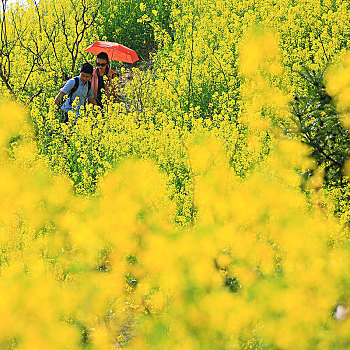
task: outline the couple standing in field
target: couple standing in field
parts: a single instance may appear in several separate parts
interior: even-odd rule
[[[116,76],[115,72],[109,68],[109,58],[106,52],[102,52],[97,55],[96,62],[96,69],[89,63],[85,63],[80,67],[79,76],[68,80],[64,86],[59,92],[55,98],[55,103],[58,107],[64,95],[69,96],[62,106],[61,109],[64,114],[62,122],[68,122],[68,112],[75,110],[78,117],[79,113],[80,107],[84,106],[87,99],[89,103],[102,107],[102,99],[104,90],[108,99],[115,94],[112,83],[112,79]],[[77,98],[77,105],[73,108],[72,104]]]

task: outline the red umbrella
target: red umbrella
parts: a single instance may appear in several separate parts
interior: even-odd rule
[[[95,43],[88,47],[85,51],[98,55],[101,52],[106,52],[110,60],[120,61],[129,63],[133,63],[139,60],[137,53],[133,50],[125,46],[121,45],[117,43],[104,41],[96,41]]]

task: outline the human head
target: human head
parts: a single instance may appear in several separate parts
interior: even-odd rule
[[[85,62],[80,68],[80,78],[84,85],[89,79],[90,81],[91,76],[93,72],[93,66],[89,63]]]
[[[100,52],[97,56],[96,60],[96,64],[98,71],[101,76],[105,74],[108,69],[109,61],[108,54],[105,52]]]

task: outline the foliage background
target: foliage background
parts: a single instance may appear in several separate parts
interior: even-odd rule
[[[4,321],[0,323],[0,349],[66,348],[102,349],[120,347],[139,349],[295,349],[344,349],[349,347],[349,320],[345,313],[340,319],[335,318],[336,307],[349,305],[348,176],[349,57],[348,53],[349,4],[342,1],[313,0],[297,3],[291,0],[239,1],[124,1],[70,0],[58,2],[46,1],[12,5],[2,12],[1,23],[0,71],[3,99],[0,107],[1,185],[0,236],[2,248],[0,257],[1,309]],[[61,125],[52,100],[63,82],[88,58],[83,50],[96,39],[117,41],[136,50],[144,60],[134,67],[117,63],[119,99],[99,110],[88,105],[78,120]]]

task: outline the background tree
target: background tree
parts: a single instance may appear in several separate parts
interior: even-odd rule
[[[97,38],[95,30],[97,17],[102,4],[102,0],[66,0],[61,2],[49,1],[38,2],[34,0],[25,5],[15,4],[7,7],[7,2],[3,0],[2,4],[3,8],[1,20],[1,29],[2,43],[0,49],[0,77],[4,85],[13,96],[22,100],[26,100],[42,89],[50,93],[75,73],[80,64],[87,60],[84,49]]]
[[[339,115],[331,97],[327,93],[325,89],[324,80],[325,69],[321,69],[317,71],[305,68],[302,72],[299,72],[305,83],[305,88],[303,93],[296,95],[292,104],[292,119],[296,122],[298,129],[297,136],[300,140],[312,148],[312,156],[315,160],[319,168],[324,170],[324,179],[326,185],[338,185],[342,183],[343,179],[343,167],[350,154],[350,144],[349,131],[344,129],[340,121]],[[312,169],[305,175],[312,175]]]
[[[19,39],[18,35],[14,35],[14,28],[10,28],[8,17],[8,4],[7,0],[1,0],[0,37],[1,35],[0,50],[0,78],[3,85],[11,95],[15,95],[13,88],[11,80],[12,68],[11,61],[11,57]]]

